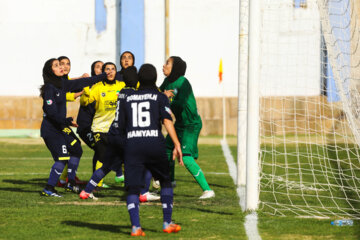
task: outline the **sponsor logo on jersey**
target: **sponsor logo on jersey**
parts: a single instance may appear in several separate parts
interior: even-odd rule
[[[171,109],[167,107],[165,107],[165,111],[169,113],[171,116],[172,112]]]
[[[104,93],[103,91],[101,94],[102,97],[105,97],[106,95],[105,91]]]
[[[159,133],[158,135],[158,130],[135,130],[128,132],[127,136],[128,140],[129,138],[142,137],[158,137]]]
[[[110,111],[115,110],[117,105],[117,101],[116,100],[114,101],[105,101],[104,104],[104,108],[106,111]]]
[[[60,96],[60,93],[56,93],[56,96]]]
[[[48,100],[46,100],[47,105],[52,105],[53,101],[50,99]]]

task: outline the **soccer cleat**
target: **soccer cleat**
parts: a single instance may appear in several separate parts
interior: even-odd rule
[[[83,190],[82,190],[80,194],[79,195],[80,199],[86,199],[90,198],[89,199],[97,200],[99,199],[92,194],[94,193],[88,193]]]
[[[124,182],[124,175],[120,175],[122,176],[115,176],[115,182],[118,183]]]
[[[41,193],[43,196],[56,197],[62,197],[62,195],[59,195],[57,191],[55,189],[49,190],[45,188],[44,188]]]
[[[79,187],[70,183],[69,181],[65,187],[65,189],[68,193],[69,192],[79,193],[80,191]]]
[[[158,189],[160,188],[160,181],[158,180],[153,179],[153,180],[152,184],[153,188]]]
[[[171,222],[170,223],[164,222],[163,225],[163,232],[168,233],[176,233],[180,231],[181,229],[180,225],[176,224],[175,224]]]
[[[147,192],[143,194],[140,194],[139,199],[140,202],[142,202],[155,201],[160,199],[160,196],[159,196],[154,193]]]
[[[215,197],[215,192],[212,190],[205,190],[201,196],[200,195],[199,199],[206,199]]]
[[[132,229],[131,236],[145,236],[145,232],[143,231],[141,227],[139,227],[133,226]]]

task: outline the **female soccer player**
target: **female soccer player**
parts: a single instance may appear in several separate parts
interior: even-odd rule
[[[96,77],[82,79],[70,81],[63,77],[64,73],[62,67],[57,59],[54,58],[47,60],[43,68],[43,76],[44,84],[40,89],[40,95],[43,99],[43,120],[41,126],[41,136],[52,155],[55,162],[52,167],[46,187],[43,189],[42,194],[46,196],[61,197],[54,188],[66,164],[68,164],[68,177],[69,181],[65,187],[66,191],[79,192],[78,188],[75,181],[76,172],[82,153],[80,142],[69,126],[77,126],[76,122],[73,121],[72,117],[66,118],[66,92],[81,88],[95,83],[105,78],[107,74],[103,74]]]
[[[202,126],[201,118],[197,110],[196,102],[191,85],[188,80],[184,77],[186,70],[186,64],[180,57],[172,56],[166,62],[163,67],[163,72],[166,77],[160,88],[170,99],[170,103],[171,109],[176,119],[176,121],[174,125],[182,147],[183,155],[183,161],[185,166],[199,184],[203,191],[203,193],[199,199],[203,199],[215,197],[215,192],[211,190],[201,169],[194,159],[198,159],[198,149],[197,145],[198,139]],[[174,146],[169,136],[166,139],[168,155],[170,159],[170,154]],[[174,165],[172,161],[170,161],[171,165],[171,178],[174,183]]]
[[[120,133],[125,132],[124,160],[125,166],[125,185],[128,192],[127,201],[127,207],[130,217],[132,227],[131,236],[145,236],[140,224],[139,209],[139,197],[140,189],[144,182],[144,174],[147,168],[151,172],[153,176],[160,180],[161,188],[161,200],[163,211],[163,231],[167,233],[173,233],[181,230],[180,226],[172,222],[173,191],[169,174],[169,164],[167,160],[165,143],[164,138],[161,132],[161,123],[165,126],[173,142],[173,161],[177,156],[180,164],[183,165],[180,143],[176,135],[170,114],[169,103],[165,95],[159,92],[156,83],[157,76],[155,67],[150,64],[143,64],[138,73],[139,77],[140,85],[138,92],[133,89],[124,89],[119,96],[118,107],[116,115],[117,117],[114,122],[118,127]]]
[[[81,105],[86,106],[91,103],[95,101],[95,112],[92,124],[91,129],[94,135],[95,146],[94,147],[96,156],[98,156],[98,161],[96,165],[96,169],[99,169],[102,165],[104,160],[107,144],[108,146],[107,136],[110,126],[115,117],[116,106],[118,94],[125,85],[124,81],[119,81],[114,77],[121,75],[117,75],[115,63],[108,62],[103,65],[102,71],[107,73],[107,79],[101,82],[96,84],[91,87],[90,91],[85,90],[84,93],[87,98],[81,98]],[[109,186],[100,181],[99,186],[105,188]]]

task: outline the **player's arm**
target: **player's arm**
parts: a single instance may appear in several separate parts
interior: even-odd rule
[[[74,91],[77,89],[83,89],[84,87],[92,85],[98,82],[106,79],[106,73],[104,73],[91,77],[86,78],[82,78],[75,80],[68,80],[64,81],[64,90],[67,92]]]
[[[181,144],[180,143],[177,136],[172,120],[165,118],[163,121],[163,123],[166,129],[174,144],[173,156],[173,160],[175,160],[175,158],[179,158],[178,159],[179,164],[183,166],[184,164],[182,158]]]
[[[98,89],[99,89],[98,85],[93,85],[90,90],[89,87],[86,87],[82,90],[84,91],[80,99],[80,105],[82,106],[86,106],[97,100],[96,98],[98,97]]]

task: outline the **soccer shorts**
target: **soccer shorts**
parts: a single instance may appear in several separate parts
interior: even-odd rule
[[[78,133],[80,137],[86,144],[86,145],[92,149],[94,149],[95,144],[94,139],[93,132],[92,134],[91,127],[89,127],[84,129],[79,132]]]
[[[181,149],[184,157],[185,156],[190,156],[197,160],[198,156],[198,145],[197,147],[199,135],[202,127],[202,125],[194,125],[192,126],[187,126],[184,128],[175,128],[176,130],[177,135],[181,144]],[[167,135],[166,140],[166,146],[167,154],[172,154],[173,148],[174,150],[174,145],[169,135]]]

